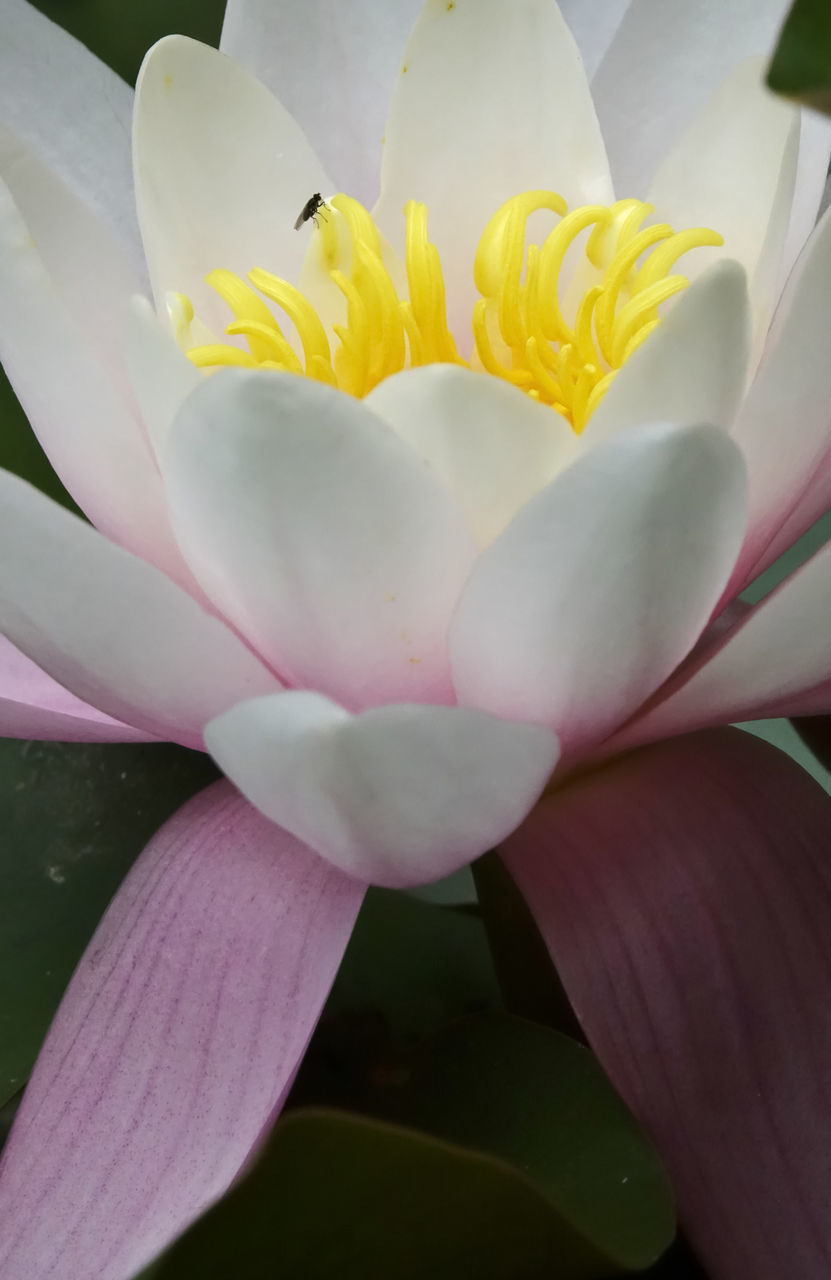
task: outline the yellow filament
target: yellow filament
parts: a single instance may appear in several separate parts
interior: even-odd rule
[[[473,280],[481,296],[473,304],[471,359],[463,358],[448,324],[443,271],[439,252],[428,236],[426,206],[411,199],[404,208],[406,296],[401,296],[387,265],[393,260],[369,212],[343,193],[326,202],[326,213],[311,232],[319,264],[345,302],[345,323],[326,325],[301,290],[259,266],[249,271],[248,282],[220,268],[206,278],[233,314],[225,334],[245,340],[249,349],[223,342],[192,344],[193,307],[183,294],[168,295],[168,308],[176,337],[196,366],[210,370],[224,364],[301,374],[361,398],[385,378],[403,369],[438,362],[474,367],[507,381],[568,419],[580,433],[620,368],[657,327],[661,305],[687,285],[686,276],[671,273],[678,259],[693,248],[723,244],[721,236],[705,227],[675,232],[669,224],[642,225],[655,211],[635,198],[570,210],[556,191],[526,191],[503,203],[486,224],[472,263]],[[529,218],[544,212],[554,224],[539,245],[527,242]],[[269,302],[290,319],[297,341],[286,337]]]

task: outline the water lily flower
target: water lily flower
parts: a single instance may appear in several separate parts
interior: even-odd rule
[[[661,1147],[678,1186],[682,1220],[714,1278],[827,1274],[828,1027],[814,998],[827,971],[817,940],[830,921],[828,882],[819,860],[831,805],[788,760],[723,725],[739,719],[831,709],[831,553],[819,554],[752,610],[737,595],[831,503],[831,220],[814,226],[828,162],[828,126],[767,95],[760,75],[784,5],[637,0],[571,7],[582,58],[554,0],[458,0],[348,6],[229,0],[221,53],[176,36],[149,52],[135,93],[23,0],[6,0],[0,100],[0,346],[6,370],[54,466],[91,523],[82,522],[9,473],[0,474],[1,732],[89,741],[168,739],[210,751],[228,777],[189,802],[152,840],[108,911],[69,988],[28,1088],[0,1173],[0,1269],[6,1280],[122,1280],[142,1266],[228,1187],[280,1110],[337,968],[367,883],[407,886],[436,878],[501,842],[602,1061]]]

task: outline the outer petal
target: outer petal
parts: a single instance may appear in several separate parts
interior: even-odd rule
[[[0,172],[31,235],[50,280],[74,322],[81,326],[95,356],[105,361],[116,378],[123,365],[123,314],[128,298],[142,289],[137,276],[130,269],[123,248],[105,222],[37,157],[17,136],[0,125]]]
[[[118,236],[129,255],[134,271],[142,272],[142,260],[132,192],[129,143],[133,93],[126,83],[77,41],[24,0],[3,0],[3,38],[0,42],[0,120],[13,129],[54,173],[95,210]]]
[[[441,482],[383,422],[351,397],[295,375],[233,370],[217,373],[188,400],[175,424],[168,447],[165,471],[172,517],[182,549],[205,591],[272,665],[297,686],[319,688],[355,708],[389,700],[452,701],[446,641],[447,624],[476,553],[460,511]]]
[[[187,293],[203,321],[227,324],[231,320],[203,277],[220,266],[243,275],[258,265],[292,280],[299,272],[305,240],[293,230],[297,214],[314,191],[331,192],[332,185],[299,127],[267,89],[227,57],[194,40],[172,35],[158,42],[145,58],[138,80],[133,140],[136,194],[142,236],[155,297],[161,307],[167,290]]]
[[[652,691],[693,646],[729,575],[743,534],[745,514],[744,470],[739,453],[718,428],[657,426],[634,431],[586,454],[526,506],[498,541],[482,554],[454,619],[450,640],[454,678],[460,702],[512,718],[553,724],[569,753],[610,731]]]
[[[405,43],[421,9],[424,0],[396,0],[396,4],[378,5],[377,0],[350,0],[348,8],[334,0],[307,0],[301,7],[286,0],[228,0],[220,47],[258,77],[304,128],[337,187],[369,205],[377,198],[381,149],[385,114]]]
[[[451,328],[462,344],[469,338],[475,292],[472,277],[475,248],[489,219],[506,199],[525,189],[554,188],[571,203],[606,202],[612,197],[603,144],[584,72],[572,37],[552,0],[458,0],[452,5],[433,0],[425,7],[403,55],[402,70],[390,105],[382,169],[382,195],[374,213],[393,246],[403,247],[403,206],[410,197],[428,204],[429,236],[439,249],[445,275]]]
[[[585,0],[560,0],[559,7],[577,44],[587,77],[591,80],[609,47],[629,5],[629,0],[594,0],[590,6],[585,5]]]
[[[831,119],[812,110],[802,110],[796,185],[777,292],[780,293],[819,216],[826,183],[831,152]]]
[[[448,365],[434,365],[405,372],[385,380],[365,399],[369,407],[389,424],[434,469],[455,495],[481,548],[492,541],[528,500],[571,461],[577,448],[576,436],[564,418],[498,379]]]
[[[815,231],[798,266],[798,275],[790,296],[783,301],[777,339],[759,371],[732,432],[748,463],[750,508],[748,535],[730,587],[735,593],[770,564],[826,510],[831,501],[831,241],[831,215],[829,211]]]
[[[740,61],[753,54],[769,54],[790,0],[689,0],[683,5],[669,4],[664,0],[632,0],[593,82],[592,89],[610,158],[618,194],[642,197],[660,161],[710,93]]]
[[[45,268],[27,228],[4,185],[0,181],[0,352],[9,378],[51,462],[77,502],[103,533],[156,563],[184,582],[190,580],[169,528],[160,477],[139,424],[117,383],[93,352]]]
[[[536,802],[556,763],[559,749],[554,733],[544,728],[501,721],[482,713],[455,708],[403,705],[381,707],[353,717],[328,699],[310,692],[294,692],[241,704],[211,723],[205,732],[205,744],[223,769],[261,811],[309,844],[339,868],[362,879],[394,887],[430,882],[459,868],[512,831]]]
[[[68,692],[11,645],[5,637],[0,636],[0,737],[66,741],[129,742],[154,740],[151,735],[114,720]]]
[[[831,800],[792,760],[748,735],[728,730],[681,740],[630,756],[548,798],[508,843],[503,853],[540,925],[572,1002],[595,1050],[624,1098],[650,1130],[677,1188],[682,1223],[712,1280],[824,1279],[831,1268],[829,1145],[831,1141],[831,1027],[826,1004],[831,971],[826,941],[831,925]]]
[[[155,735],[200,747],[203,724],[239,699],[274,690],[280,684],[223,623],[205,613],[195,601],[156,570],[104,539],[94,530],[12,474],[0,470],[0,544],[5,549],[0,564],[0,631],[56,680],[108,714]]]
[[[711,725],[781,715],[817,713],[831,708],[831,544],[825,547],[709,646],[701,651],[691,668],[682,670],[662,694],[663,700],[636,720],[611,742],[610,747],[624,747]]]
[[[131,302],[127,322],[126,346],[127,362],[132,387],[158,463],[162,465],[171,426],[176,414],[189,394],[204,381],[204,375],[189,359],[147,299],[137,296]]]
[[[726,261],[716,264],[687,289],[647,341],[631,355],[617,375],[584,431],[580,442],[586,447],[650,421],[707,422],[726,427],[732,422],[744,394],[750,347],[750,313],[745,273],[737,263]]]
[[[0,1267],[5,1280],[71,1275],[74,1280],[127,1280],[228,1188],[279,1110],[328,992],[360,905],[362,886],[338,874],[285,832],[265,821],[223,781],[188,802],[151,841],[112,904],[76,971],[39,1059],[3,1158],[0,1180]]]
[[[702,225],[714,228],[724,236],[724,248],[700,250],[690,262],[693,270],[700,271],[707,262],[725,254],[738,260],[747,269],[758,353],[772,313],[795,186],[799,136],[799,109],[771,94],[763,85],[764,60],[755,58],[740,64],[712,94],[674,145],[652,181],[649,196],[658,217],[680,228]]]

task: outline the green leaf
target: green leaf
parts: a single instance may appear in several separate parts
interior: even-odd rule
[[[130,83],[134,83],[142,58],[151,45],[166,34],[179,33],[218,46],[226,0],[142,0],[127,7],[109,0],[34,0],[38,9],[81,41]]]
[[[368,892],[329,999],[302,1066],[288,1104],[344,1107],[400,1120],[413,1058],[423,1039],[449,1021],[467,1013],[502,1007],[482,922],[478,916],[420,900],[405,893],[371,888]]]
[[[767,83],[772,90],[831,115],[831,5],[828,0],[795,0],[786,20],[768,72]]]
[[[169,745],[61,744],[0,740],[0,1085],[0,1105],[13,1095],[27,1078],[49,1024],[73,970],[112,895],[153,833],[184,801],[218,775],[208,756]]]
[[[567,1037],[538,1024],[502,1013],[463,1019],[442,1031],[428,1046],[414,1085],[420,1104],[412,1113],[418,1127],[455,1143],[489,1152],[521,1170],[541,1189],[575,1237],[586,1239],[620,1269],[641,1269],[656,1260],[674,1237],[674,1210],[671,1186],[654,1150],[608,1080],[593,1054]]]
[[[582,1039],[582,1032],[539,930],[523,897],[497,852],[491,851],[476,860],[472,868],[482,917],[505,1006],[509,1012],[567,1033],[573,1038]]]
[[[615,1272],[610,1260],[572,1234],[539,1187],[503,1161],[391,1125],[334,1112],[309,1110],[292,1113],[279,1123],[262,1159],[251,1174],[171,1248],[156,1273],[156,1280],[228,1280],[276,1280],[289,1275],[318,1280],[455,1280],[466,1274],[482,1280],[592,1280]]]

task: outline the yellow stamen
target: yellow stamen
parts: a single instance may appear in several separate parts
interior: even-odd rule
[[[325,214],[311,231],[317,262],[345,301],[345,323],[325,323],[301,290],[260,267],[250,270],[247,283],[228,270],[213,270],[206,279],[234,314],[225,334],[246,340],[248,349],[220,342],[192,345],[193,307],[183,294],[169,294],[168,308],[176,337],[196,366],[208,369],[224,365],[272,369],[307,376],[362,398],[385,378],[405,368],[434,363],[456,363],[501,378],[568,419],[580,433],[620,368],[660,323],[659,308],[689,283],[684,275],[670,273],[679,258],[693,248],[723,244],[720,234],[703,227],[677,233],[667,223],[642,227],[653,207],[634,198],[569,210],[556,191],[528,191],[505,202],[486,224],[471,267],[480,298],[473,304],[471,358],[459,354],[466,335],[452,333],[448,326],[443,271],[438,251],[428,236],[426,206],[411,199],[404,207],[406,295],[402,297],[388,266],[391,257],[369,213],[356,201],[341,193],[325,203]],[[526,243],[528,218],[544,211],[555,222],[539,245]],[[297,344],[284,334],[269,301],[287,316],[297,332]]]

